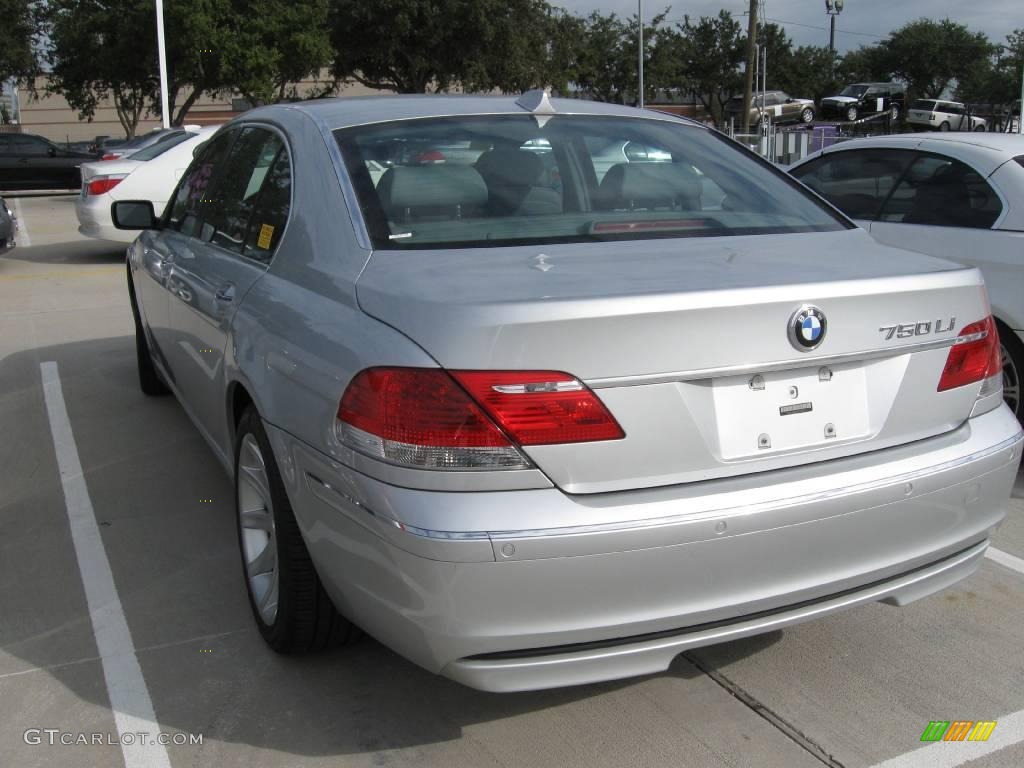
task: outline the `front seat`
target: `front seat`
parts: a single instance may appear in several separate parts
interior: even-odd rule
[[[680,163],[656,162],[639,162],[635,163],[619,163],[609,168],[599,186],[595,202],[597,208],[605,210],[663,209],[701,211],[701,183],[694,170]]]
[[[378,194],[388,219],[394,222],[441,221],[479,216],[487,202],[488,192],[483,180],[476,170],[469,166],[439,165],[400,166],[388,169],[383,175],[378,185]]]

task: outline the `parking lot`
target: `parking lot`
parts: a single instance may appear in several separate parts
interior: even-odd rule
[[[10,196],[22,224],[19,248],[0,258],[0,642],[0,764],[12,766],[299,766],[814,766],[1024,766],[1024,478],[1019,479],[1010,513],[981,569],[964,584],[901,609],[875,604],[783,631],[685,653],[663,675],[569,689],[504,695],[477,692],[423,671],[367,637],[352,647],[305,657],[278,657],[265,646],[251,619],[239,563],[231,484],[174,398],[146,398],[138,389],[132,319],[125,287],[124,247],[78,236],[72,196]],[[997,720],[989,741],[922,744],[921,734],[931,720]],[[139,750],[116,743],[118,731],[201,735],[201,741]]]

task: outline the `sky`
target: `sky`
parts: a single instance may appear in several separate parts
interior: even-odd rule
[[[1024,0],[846,0],[843,12],[837,19],[836,48],[841,52],[877,41],[905,23],[924,17],[934,19],[947,18],[966,25],[973,31],[985,32],[993,42],[1005,42],[1005,36],[1014,29],[1024,28]],[[765,0],[768,19],[781,24],[796,45],[829,45],[828,21],[824,0]],[[683,16],[717,15],[720,9],[730,10],[737,18],[749,8],[748,0],[643,0],[644,18],[648,19],[670,5],[669,20],[682,20]],[[637,10],[637,0],[548,0],[553,4],[584,16],[597,9],[604,13],[614,12],[621,16],[633,16]]]

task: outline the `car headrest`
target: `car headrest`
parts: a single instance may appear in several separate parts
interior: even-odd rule
[[[694,171],[681,163],[653,162],[647,163],[619,163],[609,168],[600,185],[598,195],[600,204],[606,208],[655,207],[670,205],[685,208],[696,208],[700,206],[701,184]]]
[[[460,206],[482,206],[487,202],[488,196],[487,188],[480,174],[473,167],[453,165],[425,165],[421,166],[402,166],[391,168],[384,173],[378,185],[378,194],[387,212],[406,210],[431,209]]]
[[[495,149],[482,153],[475,164],[475,168],[488,183],[512,186],[532,186],[538,184],[544,170],[542,160],[533,152],[516,149]]]

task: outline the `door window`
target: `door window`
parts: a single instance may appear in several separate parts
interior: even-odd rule
[[[12,146],[13,154],[25,156],[46,156],[51,145],[44,140],[37,137],[23,135],[13,134],[10,138]]]
[[[283,140],[275,133],[266,129],[250,127],[244,129],[232,146],[217,177],[213,196],[215,201],[200,233],[200,237],[228,250],[241,252],[249,227],[251,218],[265,180],[278,154],[283,149]],[[257,245],[261,242],[268,245],[267,241],[273,234],[265,234],[262,240],[257,237]],[[271,224],[267,224],[272,233],[274,228]]]
[[[901,150],[872,149],[844,151],[827,154],[794,170],[793,175],[852,218],[863,219],[873,219],[913,159],[913,152]]]
[[[239,130],[233,130],[218,135],[207,144],[193,161],[181,180],[169,205],[165,224],[167,228],[178,231],[187,236],[198,237],[204,222],[208,217],[213,203],[211,183],[215,170],[219,168]]]
[[[982,176],[966,164],[945,156],[917,153],[916,159],[885,205],[879,218],[883,221],[913,224],[990,229],[1002,211],[1002,204],[995,192]]]

